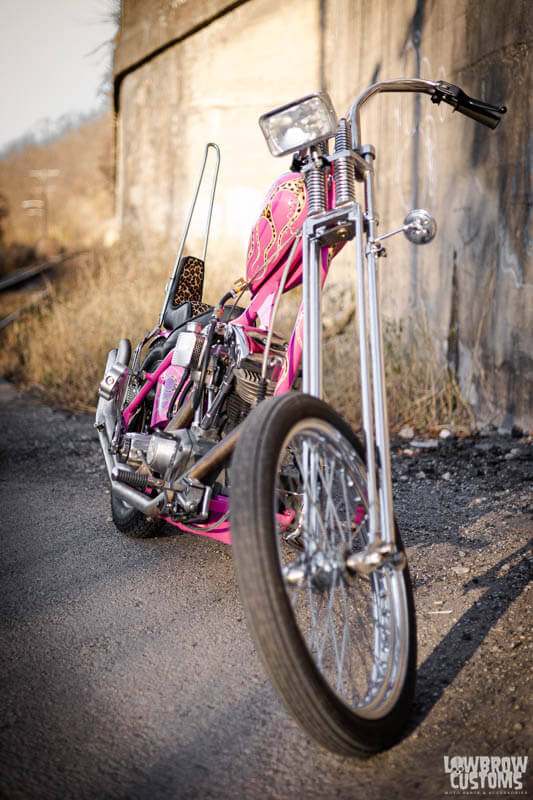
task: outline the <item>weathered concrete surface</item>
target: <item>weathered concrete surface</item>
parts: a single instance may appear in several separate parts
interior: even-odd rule
[[[120,36],[114,63],[114,74],[119,76],[156,52],[169,46],[199,28],[206,25],[220,15],[248,0],[191,0],[151,0],[148,10],[146,0],[129,0],[121,3]]]
[[[249,233],[271,180],[287,165],[270,158],[256,120],[265,109],[318,85],[316,52],[319,48],[317,3],[306,1],[306,14],[302,17],[301,3],[287,4],[273,14],[268,0],[255,0],[240,6],[127,76],[122,84],[120,101],[118,163],[119,184],[118,193],[119,213],[123,226],[139,233],[147,250],[153,249],[154,234],[158,243],[175,245],[179,238],[199,169],[204,145],[209,140],[217,142],[222,150],[222,163],[213,222],[208,277],[223,270],[228,280],[242,274]],[[198,222],[192,229],[191,251],[199,253],[205,205],[200,204]],[[306,68],[301,71],[303,41],[308,49]],[[280,87],[281,70],[285,76],[282,91]]]
[[[269,183],[288,164],[269,157],[256,121],[262,111],[322,86],[329,90],[340,114],[370,82],[405,75],[456,82],[472,95],[509,105],[508,115],[494,132],[444,108],[434,107],[428,98],[391,95],[373,99],[363,114],[363,138],[378,147],[378,206],[382,232],[398,225],[409,208],[425,205],[435,213],[439,224],[439,238],[427,248],[414,248],[397,238],[388,243],[389,258],[382,265],[382,291],[386,313],[397,318],[415,315],[428,321],[443,355],[456,369],[464,392],[481,418],[508,427],[533,428],[533,255],[531,164],[533,149],[531,105],[533,19],[528,2],[417,0],[394,5],[385,0],[299,0],[274,6],[265,0],[251,0],[239,5],[220,2],[147,3],[140,0],[125,0],[116,64],[116,83],[120,90],[117,205],[123,229],[135,229],[148,252],[162,245],[167,256],[179,237],[204,145],[209,138],[221,144],[223,163],[214,220],[208,283],[242,274],[249,231]],[[339,259],[338,272],[348,269],[346,252]],[[192,250],[199,247],[199,231],[195,231]]]
[[[503,5],[498,2],[423,2],[405,4],[393,11],[388,3],[365,4],[334,0],[326,5],[326,72],[328,88],[338,108],[345,108],[360,89],[375,81],[406,75],[457,83],[473,96],[508,106],[508,115],[494,132],[444,108],[434,107],[428,98],[391,95],[372,100],[363,114],[363,139],[378,146],[379,208],[383,231],[399,224],[410,207],[427,207],[435,213],[440,228],[437,242],[426,248],[408,248],[400,238],[388,244],[389,258],[383,265],[383,291],[386,311],[396,318],[414,312],[426,317],[441,339],[443,352],[456,368],[465,392],[480,416],[510,427],[515,422],[527,428],[533,426],[533,246],[531,165],[533,150],[531,103],[533,21],[530,5],[516,1]],[[347,70],[350,54],[346,42],[353,42],[354,71]]]

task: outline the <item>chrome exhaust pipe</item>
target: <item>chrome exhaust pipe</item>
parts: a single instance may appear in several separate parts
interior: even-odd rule
[[[165,500],[165,494],[163,491],[154,497],[145,495],[126,485],[115,480],[112,484],[111,490],[113,494],[121,500],[147,516],[156,517],[161,513]]]
[[[163,491],[154,497],[149,496],[113,479],[112,473],[115,468],[128,469],[127,465],[119,463],[115,455],[110,452],[110,444],[115,431],[117,420],[116,410],[114,406],[114,399],[107,400],[100,396],[98,401],[95,419],[95,423],[109,478],[111,482],[111,490],[116,497],[147,516],[159,516],[165,501],[165,495]],[[131,346],[129,340],[121,340],[117,349],[111,350],[108,354],[105,371],[105,375],[117,361],[122,364],[128,364],[131,353]]]
[[[104,457],[106,467],[108,474],[109,479],[111,480],[112,471],[116,465],[116,460],[114,456],[110,453],[109,446],[109,440],[105,430],[98,428],[97,430],[100,444]]]
[[[105,431],[108,440],[107,449],[112,438],[116,423],[116,417],[113,407],[113,400],[107,400],[99,396],[95,418],[95,427],[97,428],[100,438],[100,442],[103,448],[102,440],[100,433]],[[109,351],[105,368],[104,375],[106,375],[117,360],[117,355],[118,351],[116,348]],[[104,451],[104,457],[107,455]],[[106,466],[108,460],[106,457]],[[110,471],[108,467],[109,475]]]

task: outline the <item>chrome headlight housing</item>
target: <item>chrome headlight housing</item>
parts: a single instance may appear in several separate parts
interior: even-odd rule
[[[264,135],[271,153],[275,156],[280,156],[300,150],[335,135],[337,127],[337,121],[336,114],[328,94],[324,92],[320,92],[306,96],[295,101],[277,108],[262,115],[259,120],[259,124]]]

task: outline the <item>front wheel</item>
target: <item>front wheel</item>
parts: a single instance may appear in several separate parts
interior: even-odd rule
[[[368,575],[354,574],[347,568],[347,557],[369,546],[366,472],[361,446],[350,428],[334,410],[318,399],[295,392],[262,402],[250,415],[238,443],[232,463],[231,524],[235,566],[242,602],[259,654],[281,699],[309,734],[334,753],[364,755],[382,750],[398,740],[407,720],[414,690],[416,659],[416,636],[413,598],[407,567],[401,569],[386,561]],[[403,548],[396,530],[396,546]]]

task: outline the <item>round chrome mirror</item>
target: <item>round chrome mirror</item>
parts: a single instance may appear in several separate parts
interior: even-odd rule
[[[403,230],[408,240],[414,244],[426,244],[433,240],[436,234],[437,226],[435,219],[427,210],[421,209],[414,209],[408,213],[404,221]]]

